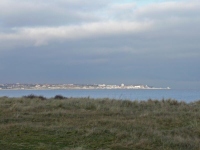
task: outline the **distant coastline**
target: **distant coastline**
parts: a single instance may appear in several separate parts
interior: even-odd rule
[[[99,84],[25,84],[15,83],[13,84],[0,84],[0,90],[66,90],[74,90],[78,89],[84,90],[103,89],[108,89],[106,90],[113,89],[148,89],[157,89],[155,90],[162,89],[170,89],[169,87],[163,88],[159,88],[151,86],[145,85],[127,85],[123,84],[119,85],[115,85]]]

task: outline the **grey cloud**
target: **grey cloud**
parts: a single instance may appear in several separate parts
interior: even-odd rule
[[[93,37],[115,35],[122,34],[126,34],[130,32],[133,33],[142,32],[146,30],[151,27],[151,23],[146,22],[148,23],[120,22],[121,23],[115,22],[110,22],[104,23],[93,23],[80,25],[70,26],[52,27],[27,28],[17,28],[13,30],[16,30],[15,33],[4,34],[4,33],[0,34],[0,39],[7,41],[12,40],[17,41],[18,44],[24,44],[23,41],[28,41],[28,43],[33,43],[31,44],[37,46],[44,45],[48,45],[49,42],[54,41],[62,41],[74,39],[93,38]]]
[[[179,87],[191,84],[200,89],[198,83],[200,82],[199,73],[200,54],[199,47],[200,29],[199,8],[198,1],[180,1],[176,3],[166,2],[167,3],[139,6],[132,4],[134,3],[122,5],[111,2],[101,1],[97,2],[91,1],[68,1],[60,0],[51,2],[41,1],[36,1],[40,4],[31,6],[33,1],[20,4],[22,6],[11,7],[7,10],[13,9],[13,11],[7,11],[0,9],[0,45],[0,76],[3,81],[16,82],[51,82],[58,83],[62,82],[75,83],[109,83],[150,84],[156,86],[166,86]],[[19,10],[19,8],[28,7],[23,5],[31,5],[30,10],[22,10],[22,13],[13,14]],[[27,18],[31,16],[33,20],[26,23]],[[14,1],[4,1],[7,5],[7,2],[14,4]],[[16,16],[19,20],[12,20]],[[127,7],[130,9],[124,11]],[[47,18],[47,20],[42,19]],[[55,20],[50,19],[55,18]]]
[[[159,35],[166,34],[165,30],[171,30],[172,32],[176,32],[180,30],[183,35],[186,31],[183,26],[189,26],[188,29],[194,22],[196,27],[198,27],[199,23],[197,16],[191,19],[191,15],[187,14],[191,12],[190,9],[188,11],[187,5],[191,3],[181,3],[179,7],[178,3],[168,3],[160,4],[152,6],[147,6],[140,11],[140,8],[131,14],[130,12],[125,12],[124,15],[129,14],[126,16],[132,15],[133,17],[125,18],[126,20],[120,22],[116,19],[122,19],[120,18],[116,18],[115,14],[120,13],[120,10],[115,10],[113,16],[115,17],[115,21],[105,20],[107,21],[93,22],[89,22],[82,24],[71,25],[67,25],[64,23],[54,27],[46,27],[44,26],[40,27],[40,23],[43,21],[36,20],[36,23],[38,23],[39,27],[24,27],[16,28],[10,31],[16,31],[11,34],[7,35],[9,36],[4,35],[0,35],[2,40],[3,37],[11,38],[10,40],[14,39],[19,40],[19,42],[16,43],[20,43],[20,40],[29,40],[29,43],[33,43],[35,46],[48,44],[49,41],[53,41],[58,40],[65,41],[66,39],[79,38],[86,38],[90,37],[92,38],[99,35],[109,36],[113,34],[123,34],[127,32],[131,34],[136,34],[131,31],[137,32],[136,31],[144,30],[150,31],[152,30],[156,33],[160,32]],[[51,22],[60,22],[51,18],[56,18],[60,19],[56,15],[63,16],[57,13],[54,17],[47,17]],[[185,14],[183,18],[178,15],[176,8],[181,10]],[[194,5],[197,3],[189,5],[189,6],[196,9],[199,8],[199,5]],[[39,19],[42,14],[40,10],[37,15],[38,17],[35,16],[36,19]],[[158,14],[163,14],[163,17],[159,19],[155,17]],[[152,18],[149,20],[142,20],[139,18]],[[75,1],[73,5],[79,4],[79,1]],[[72,12],[73,15],[78,13]],[[52,14],[48,12],[48,16]],[[48,7],[53,7],[52,4]],[[83,12],[78,11],[83,15]],[[18,22],[25,22],[23,21],[15,21]],[[42,4],[39,9],[42,8]],[[157,13],[151,13],[152,11]],[[97,13],[95,17],[98,17]],[[60,20],[66,20],[61,18]],[[73,22],[71,19],[69,22]],[[144,35],[148,37],[148,34]],[[75,19],[76,17],[71,16]],[[30,22],[28,21],[31,24],[35,24]],[[170,15],[173,14],[173,17]],[[91,5],[95,3],[89,4]],[[138,16],[136,19],[135,17]],[[128,4],[125,5],[128,6]],[[88,16],[88,14],[85,15]]]
[[[23,1],[25,0],[20,1],[4,0],[5,1],[1,2],[0,8],[0,12],[1,22],[2,22],[4,26],[16,27],[29,26],[53,26],[71,24],[86,22],[91,21],[96,21],[98,20],[98,16],[90,12],[99,9],[101,9],[102,4],[100,3],[92,2],[90,3],[86,1],[79,2],[61,1],[63,0],[53,1]]]

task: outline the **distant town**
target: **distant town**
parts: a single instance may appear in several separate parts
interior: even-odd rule
[[[117,85],[97,84],[25,84],[16,83],[12,84],[0,84],[0,90],[51,90],[68,89],[170,89],[169,87],[165,88],[157,88],[152,86],[144,85],[127,85],[123,84]]]

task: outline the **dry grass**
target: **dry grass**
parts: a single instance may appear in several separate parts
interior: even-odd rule
[[[76,98],[50,99],[44,99],[40,97],[35,97],[31,98],[26,97],[20,98],[14,98],[0,97],[0,149],[28,150],[32,149],[45,150],[54,150],[58,149],[63,150],[85,150],[89,149],[110,150],[131,150],[138,149],[169,150],[173,149],[188,150],[198,150],[200,146],[200,101],[193,103],[178,102],[174,100],[160,100],[137,101],[102,99]]]

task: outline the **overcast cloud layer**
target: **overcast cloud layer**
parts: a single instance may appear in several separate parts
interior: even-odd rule
[[[0,0],[0,83],[81,83],[132,84],[145,84],[158,87],[187,88],[200,88],[200,4],[199,0],[163,0],[157,1],[145,0],[141,1],[137,0],[118,1],[110,0],[101,0],[97,1],[87,0],[45,0],[41,1],[37,0]]]

